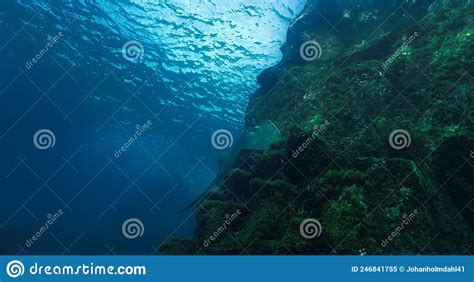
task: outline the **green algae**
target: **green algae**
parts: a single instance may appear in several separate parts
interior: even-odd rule
[[[352,11],[350,17],[341,20],[336,32],[318,14],[322,13],[325,20],[340,19],[341,12],[353,6],[351,1],[328,1],[309,1],[303,17],[293,24],[283,51],[285,56],[280,64],[263,72],[259,79],[262,86],[251,98],[246,117],[246,124],[249,129],[266,120],[271,119],[281,131],[281,140],[274,140],[273,145],[249,155],[244,166],[235,166],[219,191],[210,193],[197,210],[198,230],[194,240],[175,239],[160,247],[160,253],[242,254],[290,254],[350,254],[354,255],[365,254],[467,254],[474,244],[474,217],[471,210],[474,194],[471,151],[474,147],[472,80],[474,76],[473,4],[465,1],[418,1],[403,5],[409,16],[389,7],[403,4],[399,1],[364,1]],[[207,234],[213,232],[223,215],[238,208],[243,211],[242,216],[218,242],[206,248],[198,247]],[[321,60],[306,62],[298,57],[299,46],[303,41],[315,38],[322,43],[324,53]],[[321,236],[311,240],[301,237],[299,224],[306,218],[318,218],[323,228]],[[401,128],[410,133],[411,145],[400,151],[391,147],[388,141],[390,133]],[[314,130],[327,121],[328,125],[324,131],[313,137]],[[399,51],[408,38],[415,33],[419,34]],[[330,8],[318,10],[319,4]],[[378,18],[373,12],[378,9]]]

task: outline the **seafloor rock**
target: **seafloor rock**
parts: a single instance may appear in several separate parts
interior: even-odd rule
[[[282,140],[272,145],[270,149],[249,154],[244,167],[235,167],[219,190],[211,192],[197,209],[198,229],[193,240],[174,239],[161,247],[160,253],[251,254],[469,254],[474,244],[474,157],[473,109],[474,11],[472,1],[404,1],[400,0],[378,1],[321,0],[309,2],[302,14],[291,26],[286,44],[282,48],[284,58],[280,64],[263,72],[258,79],[262,86],[249,101],[246,119],[248,129],[267,119],[273,121],[282,131]],[[322,49],[321,59],[306,61],[300,56],[300,46],[308,40],[318,41]],[[321,236],[311,239],[304,238],[299,225],[307,218],[318,219],[322,227]],[[205,243],[236,209],[242,212],[210,243]],[[396,139],[390,139],[393,132],[405,132]]]

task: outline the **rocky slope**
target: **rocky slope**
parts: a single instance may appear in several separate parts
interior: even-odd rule
[[[321,0],[309,1],[303,13],[290,27],[287,42],[282,48],[285,57],[280,64],[263,72],[258,78],[261,88],[252,96],[247,110],[246,123],[249,129],[268,119],[275,122],[284,136],[267,151],[245,152],[245,162],[237,162],[217,190],[209,193],[197,208],[198,228],[195,238],[190,240],[174,239],[160,247],[161,254],[472,254],[474,231],[474,152],[473,109],[474,7],[470,0],[375,1]],[[313,234],[301,224],[306,219],[316,219],[322,228],[321,234]]]

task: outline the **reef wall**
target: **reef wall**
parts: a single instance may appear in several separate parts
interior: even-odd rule
[[[221,182],[219,188],[209,193],[197,207],[198,228],[194,239],[172,239],[160,248],[160,254],[470,254],[474,241],[474,153],[473,108],[474,9],[472,1],[450,0],[384,1],[309,0],[306,8],[290,27],[286,44],[282,46],[283,58],[280,64],[264,71],[258,78],[261,88],[251,97],[246,114],[246,127],[250,129],[265,120],[270,120],[282,131],[282,138],[265,151],[244,152],[245,160],[237,162]],[[307,219],[316,220],[319,226],[314,224],[307,229],[302,225]]]

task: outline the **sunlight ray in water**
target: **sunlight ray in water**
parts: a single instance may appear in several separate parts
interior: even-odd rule
[[[262,70],[278,63],[282,56],[279,48],[285,41],[289,24],[304,7],[304,0],[201,1],[187,0],[117,0],[46,1],[40,0],[17,0],[2,4],[0,8],[2,64],[0,68],[0,89],[9,89],[1,103],[9,107],[0,120],[2,139],[7,143],[1,149],[3,161],[0,168],[9,172],[18,155],[28,156],[34,178],[46,179],[58,170],[46,188],[11,171],[6,187],[25,187],[25,191],[13,189],[10,201],[1,204],[7,215],[15,212],[20,204],[21,192],[39,195],[30,201],[30,209],[38,213],[49,213],[51,208],[62,207],[65,220],[57,221],[55,228],[68,231],[59,240],[73,241],[86,227],[88,231],[80,241],[82,252],[101,254],[105,243],[117,245],[122,253],[150,253],[152,245],[158,245],[170,235],[192,236],[195,226],[194,217],[190,217],[180,228],[176,229],[189,214],[177,215],[175,211],[188,203],[203,191],[218,172],[218,156],[221,152],[212,146],[211,137],[215,130],[224,129],[238,144],[244,123],[244,114],[249,97],[258,87],[256,77]],[[111,232],[107,239],[100,235],[108,229],[117,230],[129,218],[147,229],[133,246],[118,232]],[[7,236],[13,241],[0,243],[0,249],[15,247],[15,234],[34,233],[34,224],[25,224],[13,219],[3,222],[0,216],[0,223],[10,226]],[[57,244],[42,239],[28,250],[34,253],[43,249],[54,250]],[[16,147],[14,140],[31,140],[34,135],[35,145],[19,151],[5,149]],[[51,192],[58,201],[46,206],[39,202],[48,200]]]

